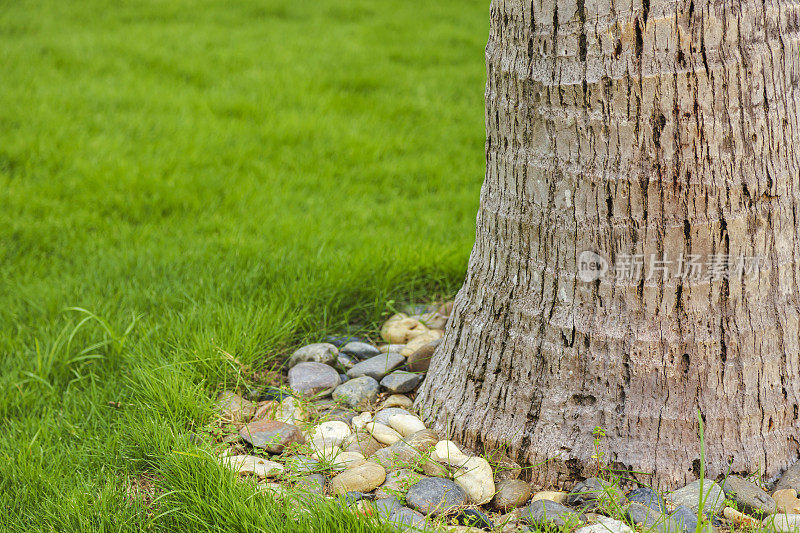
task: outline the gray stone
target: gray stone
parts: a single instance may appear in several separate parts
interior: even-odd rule
[[[380,385],[382,386],[390,392],[402,394],[414,390],[422,380],[424,376],[420,374],[399,370],[389,374],[381,380]]]
[[[339,375],[335,369],[325,364],[314,362],[304,362],[298,364],[289,370],[288,376],[290,388],[295,392],[304,396],[314,396],[319,395],[323,396],[331,392],[339,385],[340,381]]]
[[[632,502],[638,502],[660,513],[666,513],[667,509],[664,501],[652,488],[646,487],[642,487],[630,491],[627,495],[628,500]]]
[[[681,505],[676,508],[669,516],[672,521],[677,525],[679,531],[687,531],[693,533],[696,531],[698,523],[697,516],[697,511],[690,510],[686,505]]]
[[[604,482],[597,478],[589,478],[581,482],[577,483],[569,494],[566,499],[566,503],[571,506],[579,507],[585,511],[590,511],[595,509],[602,503],[614,500],[618,506],[624,505],[628,501],[617,487],[609,483]]]
[[[379,389],[379,385],[377,381],[371,377],[367,376],[363,376],[354,378],[343,384],[338,386],[333,392],[333,399],[351,408],[362,410],[366,409],[369,405],[374,403],[377,399]]]
[[[586,518],[563,505],[549,500],[539,500],[533,502],[529,505],[521,510],[520,515],[520,520],[524,523],[540,527],[547,527],[549,526],[562,527],[568,524],[572,525],[583,524]]]
[[[383,519],[388,519],[394,511],[402,507],[402,505],[399,500],[393,497],[379,498],[374,503],[377,516]]]
[[[492,502],[495,509],[503,512],[507,512],[526,503],[531,496],[531,486],[527,483],[521,480],[515,479],[510,479],[499,482],[496,486],[496,493]]]
[[[747,480],[735,475],[730,475],[723,481],[722,488],[726,497],[736,502],[740,506],[739,510],[749,514],[761,517],[776,512],[776,503],[774,499],[757,485]]]
[[[425,529],[426,521],[425,516],[407,507],[401,507],[393,511],[388,520],[394,527],[401,531],[414,530],[421,530]]]
[[[696,513],[700,508],[701,493],[704,500],[704,506],[703,511],[705,515],[709,516],[719,513],[724,507],[725,496],[721,487],[713,481],[706,479],[701,487],[700,479],[694,482],[669,494],[666,499],[674,507],[684,505]]]
[[[411,413],[403,408],[395,407],[386,408],[379,411],[374,415],[373,420],[374,422],[388,426],[390,417],[397,414],[411,415]]]
[[[340,379],[340,383],[344,383],[348,381],[349,381],[349,377],[345,374],[339,374]]]
[[[345,354],[359,360],[367,359],[381,353],[379,349],[367,343],[361,342],[349,342],[341,348],[341,353]]]
[[[320,411],[320,415],[318,420],[331,421],[340,421],[350,425],[354,417],[358,415],[358,412],[348,409],[333,408]]]
[[[791,466],[783,473],[772,491],[787,489],[793,489],[800,494],[800,460]]]
[[[409,506],[427,515],[437,516],[441,514],[446,514],[467,503],[467,495],[457,484],[447,479],[431,477],[423,479],[411,487],[406,495],[406,500]]]
[[[364,376],[369,376],[376,380],[380,380],[394,369],[402,364],[406,360],[401,354],[393,353],[382,353],[357,364],[354,367],[347,371],[347,375],[352,378]]]
[[[637,502],[631,502],[626,509],[626,515],[634,524],[643,525],[648,528],[653,528],[666,521],[669,518],[659,510],[651,508],[647,505]]]
[[[296,489],[313,494],[324,495],[325,491],[326,479],[322,474],[309,474],[299,479],[295,484]]]
[[[352,368],[358,361],[344,354],[340,354],[337,358],[336,363],[340,369],[346,371]]]
[[[453,517],[453,521],[457,524],[482,529],[492,529],[494,525],[489,517],[484,513],[478,509],[471,509],[467,508],[460,511]]]
[[[300,474],[309,473],[313,473],[319,470],[321,467],[320,463],[315,459],[305,456],[293,456],[286,460],[286,467],[295,472]]]
[[[254,447],[262,448],[271,453],[279,454],[283,452],[286,447],[292,444],[301,444],[306,441],[300,429],[293,425],[273,420],[260,420],[246,425],[239,432],[240,436]]]
[[[310,362],[314,362],[326,364],[331,364],[335,362],[339,351],[333,344],[325,343],[314,343],[302,347],[295,351],[288,360],[287,367],[291,369],[299,363]]]

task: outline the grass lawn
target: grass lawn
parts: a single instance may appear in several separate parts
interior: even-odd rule
[[[394,302],[454,294],[462,280],[474,235],[474,220],[483,173],[483,49],[488,28],[488,1],[264,0],[138,0],[124,1],[0,0],[0,531],[367,531],[375,528],[330,507],[311,518],[255,493],[208,459],[212,447],[190,445],[185,433],[212,420],[211,399],[223,387],[236,387],[237,373],[221,350],[256,368],[269,367],[299,343],[359,324],[369,333]],[[150,506],[146,495],[152,486],[159,499]]]

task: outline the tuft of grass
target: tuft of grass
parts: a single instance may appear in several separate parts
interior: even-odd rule
[[[214,453],[213,441],[194,447],[187,436],[211,424],[213,398],[220,389],[241,387],[247,372],[264,373],[278,365],[298,344],[342,332],[375,334],[392,301],[437,301],[452,296],[461,284],[471,246],[484,162],[484,47],[489,22],[485,1],[371,2],[244,0],[225,4],[208,0],[133,0],[129,2],[19,0],[0,7],[0,386],[0,531],[274,531],[379,530],[332,505],[309,519],[255,493],[207,461],[183,453]],[[147,489],[148,497],[131,497],[130,480]]]

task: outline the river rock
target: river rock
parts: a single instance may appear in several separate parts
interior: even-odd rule
[[[366,458],[361,453],[355,452],[340,451],[334,455],[331,464],[334,470],[338,470],[342,471],[361,462]]]
[[[667,495],[667,501],[674,507],[684,505],[696,513],[699,509],[700,505],[701,493],[705,499],[703,512],[707,517],[720,512],[724,506],[725,495],[721,487],[713,481],[706,479],[701,488],[700,479],[692,483]]]
[[[389,426],[396,431],[402,436],[405,437],[417,432],[427,429],[424,424],[418,417],[412,415],[398,414],[390,417],[389,420]]]
[[[379,349],[374,346],[364,342],[350,342],[342,347],[340,351],[344,354],[354,358],[360,361],[372,357],[381,353]]]
[[[406,498],[408,505],[424,514],[436,516],[449,513],[467,503],[467,495],[459,486],[447,479],[430,477],[421,480],[409,488]]]
[[[467,508],[459,511],[457,513],[453,518],[454,522],[462,526],[469,526],[466,530],[467,532],[471,529],[479,531],[486,529],[492,529],[494,525],[489,517],[484,513],[478,509]],[[465,531],[465,529],[460,530]]]
[[[314,343],[302,347],[296,350],[290,357],[286,366],[290,369],[300,363],[309,362],[313,362],[325,364],[332,364],[336,361],[339,351],[333,344],[325,343]]]
[[[373,420],[378,423],[388,426],[390,417],[397,414],[411,415],[411,413],[405,409],[400,408],[396,407],[391,407],[389,408],[384,408],[374,414]]]
[[[585,518],[581,515],[562,505],[549,500],[538,500],[530,504],[521,510],[520,516],[520,520],[524,523],[544,528],[550,526],[559,527],[563,527],[568,524],[573,525],[581,524],[585,522]]]
[[[800,461],[797,461],[783,473],[775,485],[773,490],[781,490],[791,488],[800,493]]]
[[[338,348],[340,348],[347,344],[351,342],[361,342],[368,343],[368,339],[356,336],[348,335],[329,335],[324,338],[323,341],[332,344]]]
[[[469,457],[458,469],[454,476],[454,482],[463,489],[471,502],[477,505],[481,505],[490,502],[495,493],[495,487],[492,468],[486,459],[479,457]]]
[[[382,448],[382,444],[377,441],[365,430],[363,431],[359,431],[349,437],[343,442],[342,446],[345,451],[351,451],[360,453],[366,457],[369,457]]]
[[[335,408],[321,411],[318,419],[326,421],[338,421],[350,425],[352,421],[358,414],[356,411],[345,408]]]
[[[776,512],[776,501],[766,492],[757,485],[739,476],[733,475],[729,475],[724,481],[722,485],[723,492],[727,498],[737,503],[737,507],[741,509],[746,513],[762,517],[762,516]]]
[[[269,401],[275,401],[282,402],[286,397],[291,397],[291,393],[285,390],[278,387],[270,386],[266,386],[259,394],[259,399]]]
[[[795,490],[790,488],[791,489],[783,489],[775,491],[772,497],[776,504],[776,511],[780,513],[789,514],[793,514],[800,513],[800,499],[797,498],[797,494]]]
[[[230,391],[225,391],[219,394],[216,403],[216,408],[224,419],[233,422],[243,422],[249,420],[256,412],[257,408],[255,403],[244,399],[239,395]]]
[[[385,481],[386,473],[383,467],[372,461],[363,461],[352,466],[332,479],[330,483],[331,492],[335,495],[343,495],[350,491],[369,492],[380,486]]]
[[[298,455],[299,456],[293,456],[287,459],[286,466],[292,471],[299,474],[315,472],[321,468],[321,464],[315,459],[310,457]]]
[[[340,381],[339,375],[335,369],[325,364],[314,362],[304,362],[298,364],[290,369],[288,375],[290,388],[295,392],[304,396],[323,396],[331,392],[339,385]]]
[[[568,496],[566,501],[568,505],[582,508],[585,511],[590,511],[595,509],[601,502],[612,498],[616,501],[617,505],[623,505],[626,501],[625,497],[616,486],[604,482],[597,478],[589,478],[581,482],[577,483]]]
[[[397,314],[389,318],[383,326],[381,330],[381,336],[388,344],[406,344],[411,340],[429,331],[427,327],[418,320],[411,318],[403,314]]]
[[[424,377],[422,374],[399,370],[397,370],[387,375],[381,380],[380,385],[390,392],[393,393],[404,393],[413,391],[417,387]]]
[[[800,529],[800,514],[785,514],[781,513],[769,516],[763,519],[762,524],[771,530],[780,533],[797,533]]]
[[[411,399],[404,395],[397,394],[393,394],[384,400],[381,409],[396,407],[407,409],[412,407],[413,403]]]
[[[388,519],[393,512],[403,506],[398,499],[394,497],[377,497],[374,503],[374,508],[378,517],[384,520]]]
[[[575,533],[635,533],[629,526],[618,520],[609,517],[601,516],[597,520],[597,521],[589,525],[580,528],[575,531]]]
[[[723,510],[723,516],[727,521],[740,527],[751,528],[761,525],[761,521],[753,517],[738,511],[730,507],[726,506]]]
[[[531,495],[531,486],[522,480],[514,479],[499,482],[496,487],[497,491],[492,502],[494,508],[502,512],[507,512],[523,505],[527,502]]]
[[[426,524],[426,520],[424,516],[418,512],[403,506],[393,511],[388,519],[388,523],[392,525],[397,529],[401,531],[411,530],[412,531],[420,531],[424,529]]]
[[[418,336],[411,340],[406,344],[405,348],[399,352],[406,357],[410,356],[418,350],[430,343],[442,338],[443,334],[442,330],[428,330],[428,331]]]
[[[337,357],[336,366],[341,370],[345,371],[349,370],[359,362],[357,360],[347,355],[341,354]]]
[[[247,424],[239,432],[240,436],[254,447],[262,448],[271,453],[278,454],[283,452],[286,447],[292,444],[301,444],[306,441],[300,429],[293,425],[274,420],[262,420]]]
[[[334,400],[338,401],[351,408],[358,409],[364,409],[368,406],[376,401],[379,390],[379,385],[377,381],[371,377],[367,376],[362,376],[350,380],[337,387],[333,392],[333,396]]]
[[[677,530],[674,527],[672,531],[683,531],[693,533],[697,530],[698,522],[697,511],[691,509],[684,505],[681,505],[674,509],[672,513],[669,516],[671,523],[677,524]]]
[[[256,456],[246,455],[237,455],[221,458],[222,464],[242,475],[249,474],[253,474],[262,478],[274,477],[284,472],[284,466],[279,463]]]
[[[358,431],[364,430],[367,424],[372,421],[372,413],[365,411],[358,415],[352,419],[351,423],[354,429]]]
[[[274,419],[289,424],[296,425],[307,420],[307,414],[297,399],[288,395],[281,401],[274,414]]]
[[[429,429],[423,429],[403,438],[403,440],[416,450],[422,453],[428,452],[439,440],[438,435],[433,431]]]
[[[532,501],[546,500],[555,502],[561,504],[565,504],[569,493],[561,491],[541,491],[534,494]]]
[[[431,455],[431,459],[435,461],[457,467],[464,463],[468,458],[452,441],[444,440],[437,443]]]
[[[628,500],[632,502],[638,502],[660,513],[666,513],[667,509],[664,501],[651,487],[641,487],[631,490],[627,495]]]
[[[408,370],[412,372],[427,372],[429,368],[431,358],[437,347],[441,344],[442,340],[438,339],[426,344],[413,352],[408,356],[407,363]]]
[[[329,421],[321,424],[316,427],[313,434],[312,441],[325,446],[340,446],[351,433],[350,427],[346,423],[339,421]]]
[[[324,495],[325,491],[326,479],[322,474],[315,473],[304,476],[297,480],[294,486],[297,490],[313,494]]]
[[[410,487],[420,481],[422,477],[419,473],[407,468],[401,468],[387,473],[385,481],[376,491],[376,498],[394,497],[401,494],[404,495]]]
[[[371,422],[366,425],[366,428],[377,441],[383,444],[390,445],[402,439],[403,436],[390,427],[376,422]]]
[[[659,511],[653,509],[646,505],[636,502],[631,502],[625,510],[626,515],[631,522],[638,525],[642,525],[644,529],[662,533],[679,533],[684,531],[682,523],[674,521]]]
[[[397,367],[404,363],[405,359],[402,355],[394,353],[389,353],[385,354],[380,354],[359,363],[346,372],[350,378],[357,378],[363,376],[368,376],[376,380],[381,380],[390,372]]]

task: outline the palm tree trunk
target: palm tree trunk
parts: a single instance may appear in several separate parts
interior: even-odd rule
[[[798,458],[800,382],[797,197],[800,183],[798,106],[800,65],[798,4],[781,1],[695,2],[584,0],[543,1],[493,0],[486,58],[486,173],[467,277],[417,403],[438,429],[474,448],[508,446],[513,457],[533,465],[532,480],[553,485],[591,472],[594,426],[605,429],[604,459],[619,468],[652,474],[641,478],[664,488],[696,478],[700,457],[697,412],[704,418],[708,474],[714,476],[727,471],[776,474]],[[578,264],[591,256],[607,261],[610,270],[597,277]]]

